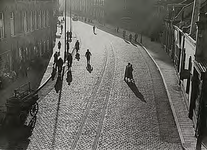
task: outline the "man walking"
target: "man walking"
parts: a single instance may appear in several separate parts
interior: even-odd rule
[[[61,42],[59,40],[58,44],[58,48],[60,52],[61,46]]]
[[[61,35],[63,31],[63,25],[61,23]]]
[[[132,72],[133,72],[132,64],[128,63],[128,65],[126,66],[124,79],[125,81],[131,83],[129,82],[134,82],[133,76]]]
[[[54,64],[56,64],[58,59],[58,55],[57,50],[54,55]]]
[[[93,28],[93,32],[95,35],[95,30],[96,28],[94,24]]]
[[[85,54],[85,56],[87,60],[87,66],[90,65],[90,58],[92,54],[90,52],[88,48],[87,51]]]
[[[132,34],[130,34],[129,37],[130,43],[132,40]]]
[[[125,40],[126,33],[125,29],[123,32],[123,37]]]
[[[58,71],[58,75],[60,75],[62,71],[63,61],[63,60],[60,56],[57,62]]]
[[[68,65],[68,70],[72,65],[72,54],[70,53],[69,52],[67,57]]]
[[[138,36],[137,32],[135,35],[135,42],[137,42]]]
[[[75,44],[75,48],[78,53],[80,43],[79,43],[78,39]]]

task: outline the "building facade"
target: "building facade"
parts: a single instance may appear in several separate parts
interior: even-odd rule
[[[67,9],[69,12],[71,8],[72,14],[75,14],[79,16],[86,17],[91,19],[95,19],[101,21],[103,21],[105,12],[104,13],[105,0],[71,0],[67,1]]]
[[[53,0],[32,0],[34,1],[28,0],[1,0],[0,3],[0,69],[0,75],[4,72],[14,71],[18,72],[20,65],[21,67],[21,62],[27,62],[27,65],[36,58],[41,57],[47,54],[49,55],[52,51],[55,38],[56,30],[56,8],[57,2]]]
[[[179,82],[185,96],[186,100],[187,107],[189,108],[189,112],[188,116],[193,122],[196,136],[199,138],[207,137],[207,115],[206,117],[207,109],[207,62],[207,54],[206,50],[207,44],[207,1],[200,0],[200,5],[194,5],[195,3],[191,1],[181,8],[177,14],[171,9],[168,10],[170,14],[175,14],[165,20],[165,30],[163,36],[163,44],[167,53],[168,53],[171,58],[173,62],[179,78]],[[197,25],[197,29],[192,31],[196,32],[194,33],[191,31],[193,21]],[[193,11],[198,10],[199,8],[199,16],[195,17]],[[199,18],[198,22],[195,20],[191,20],[195,18]]]

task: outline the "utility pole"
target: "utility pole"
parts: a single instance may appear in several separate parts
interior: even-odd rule
[[[70,32],[72,32],[72,25],[71,22],[72,24],[71,18],[72,20],[71,15],[71,7],[72,9],[71,4],[71,0],[70,1]]]
[[[66,60],[66,54],[67,56],[66,50],[66,46],[67,42],[66,37],[67,39],[66,34],[66,0],[65,1],[65,46],[64,59],[64,63]]]

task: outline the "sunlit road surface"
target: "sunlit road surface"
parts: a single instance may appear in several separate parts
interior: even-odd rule
[[[80,61],[73,59],[72,72],[72,81],[69,86],[66,80],[67,66],[65,69],[65,74],[63,79],[62,92],[56,93],[54,89],[47,94],[39,103],[39,111],[37,115],[37,121],[27,149],[36,150],[75,150],[73,149],[82,150],[99,149],[110,150],[114,149],[121,150],[177,150],[181,149],[181,144],[177,130],[170,107],[166,92],[160,75],[155,65],[145,51],[141,47],[126,42],[122,39],[107,33],[97,28],[95,36],[92,31],[92,26],[86,24],[79,21],[73,22],[73,42],[71,47],[74,47],[74,40],[78,39],[80,42]],[[134,69],[133,74],[135,81],[135,85],[129,85],[123,80],[125,68],[129,61],[132,64]],[[92,54],[91,64],[93,68],[91,74],[86,68],[86,63],[85,52],[88,47]]]

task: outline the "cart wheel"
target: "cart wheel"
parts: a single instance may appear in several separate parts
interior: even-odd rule
[[[32,131],[35,126],[36,120],[36,116],[34,116],[30,121],[28,125],[28,127],[30,127],[31,129]]]
[[[38,103],[37,102],[33,105],[32,106],[30,110],[30,112],[31,116],[35,116],[37,114],[39,107],[38,108]]]

